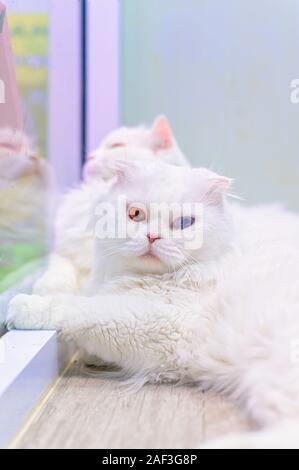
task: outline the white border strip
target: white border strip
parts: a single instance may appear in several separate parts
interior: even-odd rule
[[[88,4],[87,19],[87,118],[87,148],[88,152],[96,148],[106,134],[119,125],[119,0],[89,0]]]
[[[58,355],[57,334],[53,331],[11,331],[0,338],[0,447],[2,448],[6,446],[23,423],[38,400],[56,378],[59,372]]]

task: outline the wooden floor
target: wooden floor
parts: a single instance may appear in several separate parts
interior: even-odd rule
[[[75,360],[48,397],[34,414],[11,446],[15,448],[131,448],[192,448],[197,447],[208,438],[217,436],[229,432],[246,429],[247,425],[244,418],[232,408],[230,404],[219,398],[206,393],[199,393],[195,387],[175,387],[171,385],[148,385],[135,394],[122,389],[119,382],[103,380],[98,376],[90,376],[82,371],[82,366]]]

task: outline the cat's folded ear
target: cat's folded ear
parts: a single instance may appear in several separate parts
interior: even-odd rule
[[[224,197],[228,192],[228,191],[232,184],[232,179],[228,178],[224,176],[217,175],[215,174],[209,181],[209,186],[208,190],[205,195],[205,197],[207,201],[210,205],[216,205],[222,202]]]
[[[203,198],[206,203],[210,205],[215,205],[220,204],[227,193],[232,184],[233,180],[230,178],[222,176],[207,169],[202,168],[191,170],[195,172],[201,188]]]
[[[162,150],[166,150],[172,147],[174,142],[172,131],[169,123],[167,119],[164,115],[159,115],[155,120],[151,128],[151,146],[153,151],[157,152]]]
[[[138,162],[127,161],[122,159],[110,159],[105,162],[106,164],[104,169],[105,173],[105,180],[113,180],[112,188],[118,188],[126,187],[127,184],[132,185],[136,179],[136,175],[137,171],[141,169],[142,165]],[[96,223],[100,216],[101,208],[100,209],[100,213],[97,209],[99,202],[103,202],[103,194],[101,189],[98,195],[96,191],[92,197],[91,205],[91,209],[86,227],[87,230],[93,231]]]
[[[109,171],[111,176],[115,177],[116,180],[115,183],[118,184],[134,182],[136,175],[137,171],[141,169],[142,167],[141,163],[136,161],[130,161],[123,159],[111,159],[106,162],[106,171]]]
[[[116,165],[116,170],[117,182],[121,184],[122,183],[135,183],[137,174],[142,168],[142,164],[139,162],[135,161],[117,160]]]

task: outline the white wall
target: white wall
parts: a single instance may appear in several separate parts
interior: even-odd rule
[[[179,141],[183,149],[196,165],[209,165],[237,179],[236,190],[250,202],[281,200],[287,201],[290,207],[299,208],[298,186],[299,180],[299,106],[290,103],[290,81],[299,77],[299,0],[152,0],[147,2],[138,0],[122,0],[121,23],[122,78],[121,83],[121,116],[124,123],[133,125],[141,121],[150,121],[157,113],[164,112],[169,116]]]

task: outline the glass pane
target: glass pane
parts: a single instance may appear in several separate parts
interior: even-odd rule
[[[146,2],[135,0],[123,0],[121,15],[121,118],[126,125],[134,125],[144,121],[151,122],[156,115],[162,112],[168,116],[183,150],[195,165],[208,166],[236,178],[236,191],[249,202],[288,201],[290,206],[299,209],[298,190],[299,166],[298,107],[290,102],[290,82],[298,76],[299,21],[299,3],[293,0],[275,1],[201,0],[153,0]]]
[[[80,52],[81,34],[79,13],[80,9],[76,0],[66,0],[62,6],[59,0],[17,0],[5,3],[6,7],[0,3],[0,93],[0,156],[0,294],[11,288],[17,291],[21,288],[19,283],[34,276],[38,269],[45,264],[51,236],[54,217],[54,207],[58,197],[55,181],[66,182],[69,186],[78,180],[81,155],[80,141],[81,131],[80,100],[81,91],[80,74]],[[73,79],[67,90],[63,90],[63,82],[66,76],[72,76]],[[65,34],[65,26],[66,16],[69,22],[68,35]],[[0,327],[1,325],[1,298],[0,300]],[[73,125],[78,131],[73,134]],[[66,106],[64,106],[62,95],[65,99]],[[63,128],[63,140],[60,136]]]
[[[47,53],[47,15],[43,12],[34,14],[27,12],[21,13],[12,8],[6,11],[2,7],[1,62],[1,69],[5,92],[4,102],[1,106],[0,149],[1,205],[1,235],[0,292],[4,291],[33,269],[34,261],[45,253],[47,244],[47,221],[45,217],[47,201],[46,195],[47,187],[47,164],[44,160],[46,153],[46,109],[47,75],[46,63]],[[30,141],[30,135],[36,142]]]

